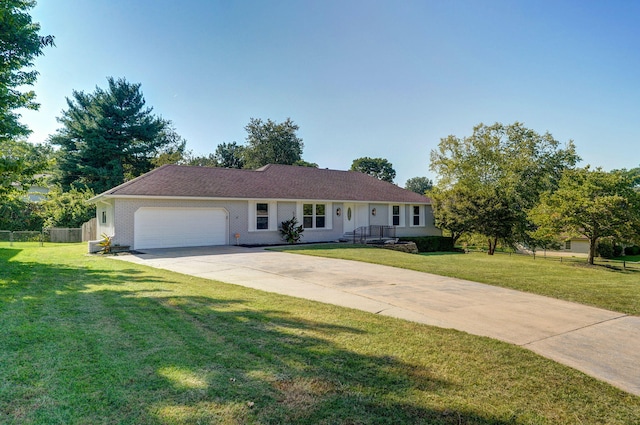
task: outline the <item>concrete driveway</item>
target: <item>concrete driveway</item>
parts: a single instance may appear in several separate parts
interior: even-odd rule
[[[458,279],[390,267],[343,260],[328,259],[260,249],[227,246],[144,250],[145,254],[123,255],[114,258],[200,277],[361,310],[497,339],[527,348],[541,355],[581,371],[636,395],[640,395],[640,317],[614,312],[550,298]]]

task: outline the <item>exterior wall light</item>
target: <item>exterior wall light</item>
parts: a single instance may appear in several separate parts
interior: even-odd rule
[[[377,208],[373,208],[371,212],[373,216],[375,216],[377,212],[376,209]]]
[[[338,207],[336,210],[336,214],[337,216],[341,216],[341,208]]]

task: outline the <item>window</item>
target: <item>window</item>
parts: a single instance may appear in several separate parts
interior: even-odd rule
[[[565,242],[565,249],[567,250],[571,250],[571,240],[569,240]]]
[[[107,216],[106,211],[102,211],[101,218],[101,222],[102,224],[106,224],[107,222]]]
[[[399,226],[400,224],[400,207],[399,205],[396,205],[392,206],[392,225],[395,226]]]
[[[420,206],[413,206],[412,211],[412,218],[413,226],[419,226],[420,224]]]
[[[269,207],[268,203],[256,203],[256,230],[269,230]]]
[[[391,205],[391,203],[388,207],[388,225],[398,227],[404,227],[407,225],[405,216],[407,211],[406,206],[401,204],[399,205]],[[410,220],[409,224],[413,222]]]
[[[269,202],[264,200],[248,201],[248,231],[255,232],[276,231],[278,227],[277,220],[277,214],[278,206],[277,202]]]
[[[303,204],[303,227],[312,229],[313,228],[326,228],[326,211],[327,209],[325,204]]]

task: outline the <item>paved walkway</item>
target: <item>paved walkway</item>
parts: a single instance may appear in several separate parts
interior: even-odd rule
[[[189,248],[145,250],[144,254],[118,256],[113,258],[262,290],[324,302],[445,328],[452,328],[518,345],[640,396],[640,317],[632,316],[555,299],[458,279],[378,265],[238,247]]]

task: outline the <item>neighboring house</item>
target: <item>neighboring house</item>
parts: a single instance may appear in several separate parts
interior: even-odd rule
[[[27,197],[30,202],[39,202],[43,201],[47,199],[47,195],[50,191],[48,187],[43,186],[39,185],[33,185],[29,187],[27,193]]]
[[[305,227],[302,242],[335,241],[359,227],[373,225],[385,225],[396,226],[396,237],[411,236],[441,235],[441,231],[435,227],[430,199],[426,197],[358,172],[283,165],[268,165],[256,170],[165,165],[94,197],[89,202],[96,204],[98,226],[97,233],[113,235],[113,244],[128,245],[133,249],[242,244],[274,244],[283,242],[279,230],[281,222],[295,217]]]
[[[24,200],[30,202],[40,202],[46,200],[47,195],[50,191],[49,187],[45,186],[45,179],[51,176],[45,174],[40,174],[34,176],[36,183],[28,187],[28,189],[24,195]],[[18,190],[22,190],[22,185],[16,182],[11,184],[14,188]]]
[[[579,237],[572,237],[562,242],[559,251],[562,252],[574,253],[585,254],[589,254],[590,243],[589,239],[584,236]]]
[[[559,241],[557,247],[544,249],[543,247],[537,247],[537,252],[541,252],[563,254],[589,254],[590,243],[588,238],[584,236],[574,237],[569,237],[565,236],[559,236]],[[532,254],[531,250],[520,245],[517,251],[526,254]]]

